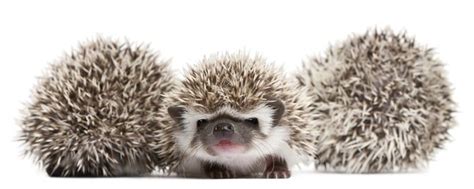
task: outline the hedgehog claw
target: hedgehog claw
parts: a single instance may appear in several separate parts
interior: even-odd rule
[[[235,174],[230,171],[224,171],[226,170],[219,171],[221,170],[215,170],[217,171],[208,172],[207,174],[209,178],[220,179],[235,178]]]
[[[290,177],[290,172],[287,170],[276,170],[274,171],[266,172],[265,175],[266,178],[279,179],[285,179]]]

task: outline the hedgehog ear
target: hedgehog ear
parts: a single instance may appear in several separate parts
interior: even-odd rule
[[[285,107],[282,101],[278,99],[274,98],[270,98],[271,101],[266,104],[273,109],[274,109],[274,112],[272,117],[273,119],[273,126],[276,126],[280,120],[283,115],[285,111]]]
[[[186,111],[187,110],[183,107],[179,106],[171,106],[166,110],[168,110],[168,114],[177,122],[180,123],[182,120],[183,119],[182,116]]]

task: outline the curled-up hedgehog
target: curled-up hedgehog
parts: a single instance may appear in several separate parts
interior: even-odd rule
[[[449,136],[448,131],[454,124],[453,114],[454,110],[454,103],[451,96],[451,89],[446,77],[443,65],[435,56],[432,49],[420,46],[411,38],[402,33],[397,34],[388,29],[383,31],[370,31],[363,35],[356,35],[337,45],[330,48],[323,57],[315,57],[306,62],[302,71],[297,77],[301,87],[306,88],[311,98],[314,117],[320,130],[317,139],[316,167],[320,170],[325,170],[341,172],[366,173],[405,171],[413,170],[424,166],[433,155],[436,149],[441,148]]]
[[[72,176],[76,177],[113,176],[133,176],[151,173],[160,158],[149,144],[152,138],[159,111],[162,107],[162,94],[172,89],[174,80],[166,61],[161,61],[155,53],[142,46],[101,38],[82,44],[77,50],[64,56],[52,65],[46,74],[40,80],[39,84],[33,92],[31,103],[27,106],[25,114],[21,122],[22,127],[20,140],[25,143],[27,153],[32,155],[36,161],[42,165],[50,176]]]
[[[219,55],[204,59],[201,63],[191,68],[185,76],[184,80],[176,86],[175,90],[167,93],[165,101],[167,109],[162,111],[160,126],[167,127],[156,133],[157,142],[156,146],[162,153],[169,151],[167,157],[175,163],[169,165],[171,170],[177,172],[179,176],[192,177],[227,178],[242,177],[290,178],[290,167],[310,156],[314,151],[314,129],[308,127],[315,124],[308,124],[311,120],[307,111],[308,105],[295,85],[290,82],[280,70],[266,63],[264,59],[258,56],[253,57],[243,53],[233,54]]]

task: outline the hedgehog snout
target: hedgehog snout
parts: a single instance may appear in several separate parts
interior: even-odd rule
[[[232,124],[228,123],[218,123],[220,124],[216,124],[213,129],[213,134],[216,138],[220,139],[224,138],[231,138],[234,133],[234,127]]]

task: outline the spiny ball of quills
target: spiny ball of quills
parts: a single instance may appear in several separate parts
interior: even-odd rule
[[[275,99],[279,99],[285,104],[285,112],[279,123],[281,125],[290,127],[290,135],[289,146],[302,157],[313,157],[315,149],[314,127],[309,109],[309,101],[303,92],[301,88],[296,87],[296,79],[290,80],[282,71],[271,64],[267,63],[265,59],[260,56],[252,56],[242,52],[236,53],[228,53],[221,55],[215,55],[204,59],[196,65],[190,68],[182,81],[178,83],[174,90],[166,94],[165,101],[166,105],[175,105],[192,108],[196,111],[204,113],[211,113],[225,106],[229,107],[238,111],[243,112],[250,110],[263,103],[271,101]],[[183,154],[176,147],[176,139],[173,134],[180,126],[171,118],[166,110],[162,109],[159,117],[161,126],[166,127],[157,132],[156,138],[160,138],[156,146],[162,153],[167,152],[161,156],[169,156],[167,164],[171,171],[175,171],[180,167],[181,160],[185,159]]]
[[[39,84],[34,90],[31,102],[28,106],[22,122],[21,140],[26,144],[28,154],[33,155],[36,161],[42,165],[50,176],[127,176],[147,174],[153,171],[156,162],[160,159],[148,144],[152,137],[153,129],[157,122],[158,112],[162,106],[162,95],[172,88],[174,80],[168,68],[168,63],[163,61],[148,48],[128,43],[100,38],[84,44],[70,54],[63,57],[49,67],[48,73],[41,78]]]
[[[321,131],[317,138],[318,146],[316,167],[320,170],[363,173],[407,171],[425,166],[432,157],[436,149],[442,148],[443,144],[449,137],[448,131],[454,124],[453,116],[454,108],[450,85],[447,80],[443,65],[435,56],[432,49],[423,47],[417,44],[413,38],[406,37],[405,33],[397,34],[387,29],[382,31],[369,31],[364,35],[356,35],[329,49],[325,56],[314,58],[305,63],[304,68],[298,77],[301,86],[307,88],[311,97],[316,118]]]

